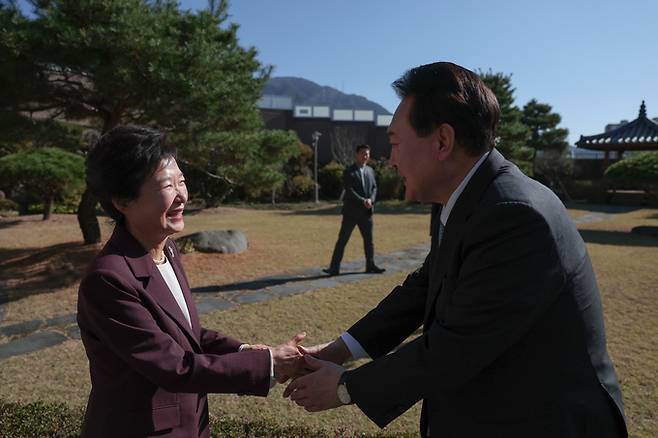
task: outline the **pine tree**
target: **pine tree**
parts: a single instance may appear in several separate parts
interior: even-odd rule
[[[35,16],[29,19],[9,2],[0,4],[0,60],[3,66],[0,78],[1,112],[27,114],[39,112],[53,118],[58,116],[96,126],[102,134],[118,124],[132,123],[145,124],[168,130],[179,148],[181,161],[199,175],[214,179],[229,187],[245,182],[251,185],[250,191],[269,190],[266,186],[282,180],[281,167],[295,151],[296,139],[292,134],[265,132],[255,104],[272,68],[260,65],[255,48],[242,49],[237,40],[237,25],[228,23],[228,1],[211,1],[207,10],[196,12],[182,11],[175,0],[148,1],[144,0],[30,0]],[[97,201],[86,189],[79,206],[78,217],[85,243],[94,243],[100,241],[100,231],[95,213]]]
[[[561,116],[557,113],[552,112],[552,107],[548,104],[539,102],[535,99],[531,99],[523,108],[522,115],[522,121],[530,130],[530,138],[527,143],[528,147],[534,149],[533,160],[536,156],[537,151],[542,150],[552,150],[561,153],[567,148],[568,144],[567,139],[568,133],[567,129],[557,127],[561,121]]]
[[[487,86],[493,91],[497,98],[501,109],[501,119],[498,128],[496,148],[508,159],[515,162],[524,172],[529,173],[531,168],[529,159],[530,155],[526,145],[530,135],[529,128],[522,122],[522,112],[514,103],[514,90],[511,80],[512,76],[501,73],[493,73],[491,70],[487,72],[479,72],[480,76]]]

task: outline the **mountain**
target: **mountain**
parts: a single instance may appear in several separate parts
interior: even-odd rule
[[[334,109],[342,109],[373,110],[376,115],[387,115],[391,113],[380,105],[356,94],[345,94],[334,88],[327,86],[322,86],[306,79],[295,77],[272,77],[266,84],[264,88],[263,94],[292,96],[293,100],[293,105],[305,105],[328,106]]]

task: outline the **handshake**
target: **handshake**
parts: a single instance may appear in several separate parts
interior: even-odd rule
[[[333,408],[349,403],[344,397],[342,402],[338,397],[338,383],[345,370],[341,365],[351,357],[350,352],[340,337],[334,341],[309,347],[300,345],[307,334],[303,332],[296,335],[288,341],[275,347],[271,347],[262,344],[250,345],[244,345],[241,349],[269,349],[272,357],[275,378],[278,383],[284,383],[292,379],[282,396],[290,399],[310,412],[315,412]]]

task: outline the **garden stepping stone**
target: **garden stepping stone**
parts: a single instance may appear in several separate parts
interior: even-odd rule
[[[60,344],[68,339],[65,335],[57,332],[47,331],[43,331],[28,335],[15,341],[0,345],[0,360],[2,360],[13,356],[27,354]]]

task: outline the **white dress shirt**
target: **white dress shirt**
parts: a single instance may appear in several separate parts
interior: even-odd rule
[[[172,266],[168,259],[165,256],[164,263],[160,264],[156,264],[164,280],[176,301],[189,325],[191,328],[191,320],[187,304],[181,288]]]

